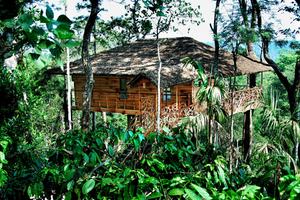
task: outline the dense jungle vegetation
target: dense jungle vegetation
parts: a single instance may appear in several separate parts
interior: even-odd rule
[[[292,16],[291,23],[300,21],[300,0],[287,2],[279,0],[232,0],[232,6],[225,14],[221,6],[230,0],[215,0],[215,23],[211,25],[215,46],[226,49],[234,54],[248,54],[253,52],[253,46],[262,48],[260,54],[268,64],[272,66],[273,71],[265,73],[263,79],[264,95],[262,99],[263,106],[253,112],[253,136],[250,142],[250,149],[245,158],[243,128],[243,113],[230,116],[222,115],[220,100],[223,95],[223,86],[228,88],[229,81],[234,81],[238,85],[248,84],[246,78],[238,77],[231,80],[219,77],[214,86],[210,85],[203,73],[199,69],[199,76],[203,83],[199,99],[211,105],[207,113],[184,119],[177,127],[164,127],[145,136],[143,128],[127,130],[127,118],[119,114],[107,113],[106,123],[100,113],[96,115],[96,127],[92,131],[89,121],[82,126],[82,111],[73,111],[72,130],[67,125],[65,93],[67,84],[65,76],[50,76],[47,70],[58,66],[63,67],[67,58],[66,49],[70,49],[71,58],[76,59],[93,54],[94,47],[101,50],[149,36],[159,37],[160,33],[176,29],[177,23],[185,23],[189,21],[195,25],[202,22],[201,12],[188,1],[160,0],[136,0],[128,2],[126,15],[106,21],[102,20],[100,15],[106,8],[102,6],[102,0],[79,1],[78,7],[79,11],[88,10],[88,16],[79,16],[73,19],[61,13],[59,9],[42,1],[15,0],[0,2],[0,168],[0,199],[163,199],[300,199],[299,148],[300,95],[300,46],[296,38],[300,27],[290,28],[285,24],[280,27],[275,26],[276,23],[265,19],[268,13],[274,18],[279,17],[279,12],[285,12]],[[222,143],[210,142],[207,115],[211,116],[220,128],[211,130],[214,136],[222,139]],[[276,58],[270,58],[269,51],[269,43],[276,44],[276,48],[285,47]],[[278,35],[284,36],[285,40],[278,39]],[[215,62],[216,70],[219,62]],[[66,10],[68,5],[61,7]],[[90,20],[94,16],[94,23]],[[87,70],[89,65],[87,58]]]

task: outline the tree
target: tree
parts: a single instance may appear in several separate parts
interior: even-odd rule
[[[257,25],[261,39],[262,43],[263,56],[266,61],[273,69],[278,78],[286,90],[286,91],[288,95],[288,99],[290,108],[291,118],[294,120],[299,121],[299,120],[295,114],[296,109],[297,111],[298,105],[298,96],[300,85],[300,58],[298,58],[295,64],[294,77],[293,81],[292,82],[288,80],[288,79],[284,74],[276,62],[270,57],[269,52],[269,46],[271,41],[275,39],[273,34],[274,30],[267,24],[268,22],[263,21],[262,18],[262,7],[259,1],[255,0],[252,1],[253,7],[253,8],[257,14]],[[296,0],[297,4],[300,9],[300,4],[298,0]]]
[[[243,21],[242,19],[243,28],[245,33],[243,36],[246,44],[247,50],[247,56],[252,57],[256,57],[254,51],[254,40],[255,42],[254,31],[255,25],[256,13],[254,9],[248,8],[247,1],[245,0],[239,0],[239,3],[240,11]],[[243,150],[244,160],[248,163],[249,163],[251,156],[252,151],[253,135],[253,129],[252,124],[253,124],[252,120],[253,110],[249,110],[244,113],[244,119],[243,140]],[[250,74],[249,77],[249,87],[251,88],[256,86],[256,74]],[[251,13],[251,18],[249,19],[248,13]]]
[[[84,31],[82,47],[82,64],[85,72],[86,78],[85,89],[83,93],[82,115],[81,122],[81,126],[83,130],[88,130],[90,121],[90,114],[91,100],[93,88],[94,81],[93,76],[93,72],[92,67],[90,63],[89,56],[89,44],[91,35],[99,10],[98,5],[99,7],[99,0],[90,0],[91,6],[90,16],[89,17]]]

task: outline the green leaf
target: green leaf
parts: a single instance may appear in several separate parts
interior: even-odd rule
[[[135,151],[139,151],[138,150],[140,146],[140,142],[136,139],[133,140],[134,144],[134,147]]]
[[[67,181],[73,178],[73,177],[75,173],[75,169],[69,169],[71,170],[67,170],[64,174],[65,178]]]
[[[114,150],[112,146],[110,145],[108,145],[108,152],[111,157],[115,156],[114,155]]]
[[[34,65],[38,68],[36,69],[41,69],[45,67],[45,63],[40,59],[38,59],[34,61]]]
[[[175,189],[171,189],[168,193],[169,196],[180,196],[184,194],[184,190],[181,188],[173,188]]]
[[[187,196],[188,197],[190,198],[188,199],[195,200],[200,200],[202,199],[191,190],[187,188],[184,189]]]
[[[254,199],[255,198],[255,194],[260,188],[259,186],[253,185],[248,185],[244,187],[238,190],[238,191],[242,191],[242,196],[245,196],[251,199]]]
[[[225,180],[225,175],[224,171],[221,166],[217,166],[218,170],[219,178],[222,183],[226,186],[227,186],[226,179]]]
[[[9,143],[9,141],[7,140],[2,140],[1,139],[0,144],[2,148],[4,153],[5,153],[6,150]]]
[[[54,14],[52,9],[48,4],[46,7],[46,16],[51,19],[55,18],[54,17]]]
[[[164,12],[160,11],[158,11],[157,14],[157,16],[164,17],[166,16]]]
[[[132,131],[128,131],[129,136],[132,137],[134,136],[132,135],[134,135]]]
[[[100,149],[101,148],[102,148],[104,144],[102,140],[98,138],[97,137],[96,142]]]
[[[41,182],[37,183],[33,183],[35,184],[29,186],[27,190],[27,193],[29,197],[33,197],[37,198],[41,196],[44,189],[43,183]]]
[[[89,161],[89,156],[85,153],[83,153],[84,165],[86,165]]]
[[[72,200],[72,192],[67,192],[69,193],[66,193],[64,200]]]
[[[148,196],[147,199],[152,199],[159,198],[163,196],[160,192],[153,192],[155,193],[150,193],[152,194]]]
[[[126,167],[124,171],[123,172],[123,176],[125,177],[129,176],[132,170],[131,169],[127,167],[127,169]]]
[[[203,198],[207,200],[213,199],[212,198],[206,190],[206,189],[203,188],[196,185],[192,183],[191,185],[201,196]]]
[[[11,18],[13,19],[8,19],[3,21],[3,25],[8,28],[13,28],[15,25],[15,19]]]
[[[170,129],[167,127],[165,126],[161,129],[166,133],[170,133]]]
[[[58,38],[63,40],[66,39],[71,39],[73,37],[74,33],[74,31],[70,30],[70,27],[66,25],[62,24],[60,24],[54,31],[54,33]]]
[[[19,18],[19,23],[23,30],[27,32],[31,31],[30,30],[30,27],[33,23],[34,22],[31,15],[27,13],[22,14]]]
[[[76,47],[80,45],[80,41],[68,40],[65,44],[65,46],[69,48],[73,48]]]
[[[102,186],[110,185],[114,183],[112,179],[110,178],[102,178],[101,183]]]
[[[56,58],[60,57],[61,54],[63,50],[60,46],[56,45],[55,48],[50,49],[51,54]]]
[[[82,193],[85,194],[89,193],[94,187],[95,185],[95,181],[92,179],[88,179],[90,180],[86,181],[82,188]]]
[[[1,150],[0,152],[0,163],[7,164],[8,163],[6,159],[5,160],[5,155]]]
[[[91,152],[89,156],[90,157],[90,161],[92,164],[96,164],[97,162],[98,154],[95,152]]]
[[[145,139],[144,134],[140,134],[142,133],[138,134],[139,140],[141,142]]]
[[[74,184],[74,180],[72,180],[68,182],[67,187],[68,192],[69,191],[73,189]]]
[[[69,25],[73,24],[72,23],[72,21],[65,15],[60,15],[57,19],[58,22],[63,23]]]

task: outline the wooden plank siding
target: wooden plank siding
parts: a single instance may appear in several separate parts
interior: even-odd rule
[[[91,111],[100,112],[110,112],[126,114],[135,115],[140,115],[142,106],[141,103],[141,98],[146,97],[153,96],[155,100],[157,95],[157,90],[156,86],[149,80],[145,78],[141,79],[133,86],[127,85],[127,99],[120,99],[120,79],[126,78],[127,83],[135,77],[131,76],[95,76],[94,79],[95,80],[93,92],[92,99]],[[192,104],[192,83],[186,83],[171,87],[171,99],[168,101],[163,101],[163,93],[162,91],[161,107],[175,104],[179,106],[184,105],[188,105]],[[74,86],[75,94],[75,109],[81,109],[82,103],[82,92],[84,91],[85,79],[84,75],[73,75]],[[155,103],[154,107],[156,107],[156,100]]]

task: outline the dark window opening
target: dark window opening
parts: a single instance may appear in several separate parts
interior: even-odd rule
[[[127,89],[127,83],[126,79],[122,78],[120,80],[120,99],[126,99],[128,98]]]
[[[172,95],[171,92],[171,88],[165,88],[163,91],[163,101],[171,101],[172,96],[170,95]]]

